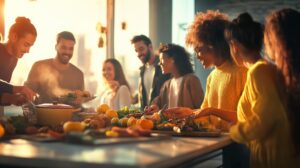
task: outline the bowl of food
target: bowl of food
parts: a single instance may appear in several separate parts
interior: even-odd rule
[[[91,95],[88,91],[84,91],[76,90],[74,92],[70,92],[59,97],[58,98],[58,102],[61,103],[70,105],[78,107],[82,105],[82,104],[90,101],[96,98],[96,97]]]
[[[45,103],[43,104],[35,105],[34,110],[36,114],[37,122],[38,125],[45,126],[52,126],[54,127],[61,124],[63,122],[70,121],[74,112],[80,111],[80,108],[74,108],[73,106],[64,104],[49,103]]]

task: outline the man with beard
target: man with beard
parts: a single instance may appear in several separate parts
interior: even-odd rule
[[[153,99],[159,95],[160,89],[164,82],[170,78],[170,76],[168,75],[163,75],[159,63],[159,57],[154,54],[152,43],[150,39],[147,36],[143,35],[137,35],[132,38],[131,43],[133,44],[138,57],[141,61],[143,65],[140,69],[140,77],[138,89],[138,101],[140,106],[142,110],[150,104]]]
[[[39,103],[50,103],[56,100],[57,97],[61,96],[73,91],[78,90],[84,91],[84,77],[82,71],[75,66],[69,62],[73,55],[74,47],[76,41],[73,34],[67,31],[63,31],[57,35],[57,42],[55,47],[57,52],[56,57],[54,58],[39,61],[35,63],[32,67],[27,79],[26,85],[40,95],[39,99]]]

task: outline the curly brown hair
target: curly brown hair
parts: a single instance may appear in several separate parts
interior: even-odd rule
[[[159,53],[161,53],[165,54],[169,57],[174,59],[175,65],[181,76],[194,72],[193,69],[192,65],[190,61],[190,54],[181,46],[174,44],[161,44],[158,50]]]
[[[231,59],[230,54],[230,49],[228,44],[225,38],[224,31],[226,27],[230,22],[229,21],[229,17],[225,14],[221,13],[218,11],[209,10],[205,13],[201,12],[197,13],[193,22],[189,27],[188,30],[186,37],[186,44],[189,46],[193,47],[194,49],[198,47],[204,43],[204,44],[212,46],[214,51],[218,56],[223,57],[227,59]]]

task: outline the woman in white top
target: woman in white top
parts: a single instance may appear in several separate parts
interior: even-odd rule
[[[102,104],[104,103],[109,105],[111,109],[118,110],[125,106],[130,106],[131,102],[131,98],[130,88],[128,83],[125,77],[121,64],[115,59],[106,59],[104,62],[103,66],[102,73],[105,83],[105,89],[100,96],[100,103]]]

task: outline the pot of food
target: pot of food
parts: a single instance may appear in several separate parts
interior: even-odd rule
[[[43,104],[35,105],[34,111],[35,111],[37,119],[37,123],[38,125],[47,126],[56,126],[62,123],[63,122],[70,121],[72,118],[72,114],[75,112],[80,111],[80,108],[75,108],[72,106],[64,104],[50,103],[45,103]]]

